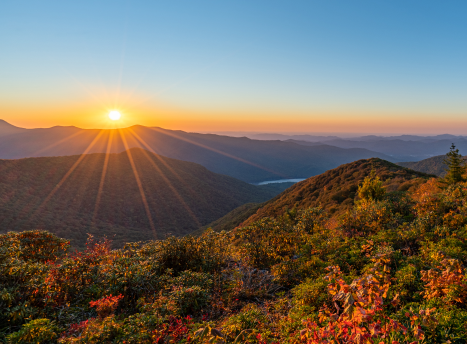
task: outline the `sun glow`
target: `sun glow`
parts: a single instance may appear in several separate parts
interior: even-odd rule
[[[108,115],[110,119],[115,121],[120,119],[121,117],[121,115],[119,111],[113,110],[114,111],[110,111]]]

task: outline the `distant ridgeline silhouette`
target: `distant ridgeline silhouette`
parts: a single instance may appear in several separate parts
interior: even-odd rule
[[[401,161],[384,154],[360,148],[345,149],[323,144],[307,146],[292,142],[255,140],[244,137],[232,137],[209,134],[200,134],[137,126],[119,130],[87,130],[74,127],[55,127],[44,129],[28,129],[16,128],[3,121],[0,125],[0,159],[17,159],[26,157],[63,156],[87,153],[122,152],[129,148],[140,147],[170,158],[198,163],[214,172],[231,176],[250,183],[289,178],[305,178],[322,173],[339,165],[361,159],[377,157],[391,161]]]

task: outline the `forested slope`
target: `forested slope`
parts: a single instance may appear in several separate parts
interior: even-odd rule
[[[113,237],[116,244],[128,241],[144,240],[164,237],[170,233],[177,235],[187,234],[215,220],[241,205],[250,202],[264,202],[278,193],[274,189],[254,186],[227,176],[214,173],[197,164],[168,158],[135,148],[127,152],[108,155],[108,161],[105,154],[95,154],[55,157],[30,158],[15,160],[0,160],[0,232],[39,229],[46,229],[62,237],[72,240],[73,245],[83,246],[88,233]]]
[[[404,191],[415,185],[425,181],[430,175],[405,168],[381,159],[373,158],[375,159],[361,160],[343,165],[317,176],[309,178],[296,184],[283,192],[264,204],[256,213],[247,220],[244,224],[250,223],[258,220],[264,217],[274,217],[282,215],[288,209],[303,209],[320,206],[331,213],[338,212],[342,212],[350,208],[354,205],[354,201],[358,187],[366,176],[374,169],[379,177],[383,182],[388,191]]]

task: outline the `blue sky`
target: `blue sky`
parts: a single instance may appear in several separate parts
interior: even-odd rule
[[[157,125],[158,119],[172,127],[202,127],[210,118],[218,121],[217,130],[242,129],[258,130],[262,123],[271,129],[290,123],[287,131],[331,131],[334,122],[337,131],[345,130],[336,124],[357,121],[350,131],[383,132],[389,128],[394,132],[423,130],[427,132],[460,130],[467,112],[467,43],[466,2],[456,1],[125,1],[2,1],[0,8],[0,103],[0,116],[23,125],[42,123],[71,124],[76,120],[76,104],[87,104],[80,126],[92,126],[85,118],[92,115],[92,106],[122,107],[135,110],[134,119],[149,125]],[[47,116],[43,113],[66,112],[68,106],[72,115]],[[424,127],[414,128],[416,121],[428,121]],[[441,118],[445,126],[439,127]],[[371,126],[364,125],[369,119]],[[392,122],[399,121],[399,127]]]

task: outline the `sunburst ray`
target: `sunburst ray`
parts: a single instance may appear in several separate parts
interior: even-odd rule
[[[126,150],[127,155],[129,159],[131,167],[133,171],[134,175],[142,200],[146,213],[149,223],[151,230],[153,231],[154,237],[157,241],[158,238],[157,231],[154,224],[149,207],[142,185],[139,175],[130,150],[125,136],[122,129],[118,129],[124,145]]]
[[[104,185],[105,178],[109,161],[111,149],[112,147],[112,141],[114,133],[114,130],[110,130],[109,137],[107,145],[106,154],[105,158],[102,172],[98,191],[96,198],[96,201],[91,224],[93,226],[95,223],[96,218],[99,207],[100,202]]]
[[[31,221],[38,215],[40,211],[42,211],[45,206],[53,196],[60,188],[68,178],[78,166],[94,145],[102,135],[105,132],[102,129],[96,136],[86,149],[80,156],[76,162],[72,166],[62,178],[55,186],[49,194],[44,200],[38,207],[28,220]]]
[[[199,227],[201,224],[196,216],[191,209],[186,203],[182,196],[181,196],[173,185],[168,178],[164,174],[160,168],[151,158],[147,152],[143,149],[143,153],[151,164],[158,172],[160,176],[161,176],[172,191],[177,199],[181,202],[182,205],[187,211]],[[136,132],[130,128],[126,129],[145,147],[154,154],[157,159],[178,179],[194,194],[195,194],[191,188],[188,183],[187,183],[156,153],[154,151]]]

